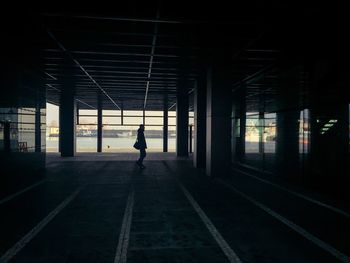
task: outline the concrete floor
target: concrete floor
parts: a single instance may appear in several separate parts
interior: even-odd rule
[[[135,163],[137,154],[81,154],[73,158],[62,158],[54,154],[47,155],[47,173],[44,181],[22,193],[0,202],[1,215],[0,220],[0,262],[145,262],[261,262],[349,262],[346,255],[350,255],[350,219],[348,207],[328,200],[316,203],[290,192],[236,171],[228,172],[232,175],[220,180],[212,180],[205,176],[203,172],[193,168],[188,160],[176,158],[175,154],[162,154],[150,153],[145,160],[146,169],[139,170]],[[331,208],[323,206],[331,203]],[[339,205],[342,210],[334,210]],[[312,196],[311,192],[302,195]]]

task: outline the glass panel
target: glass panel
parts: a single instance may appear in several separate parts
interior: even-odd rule
[[[147,142],[148,151],[162,152],[163,150],[163,126],[151,126],[153,127],[148,126],[147,128],[147,125],[144,133],[145,133],[146,142]]]
[[[95,125],[77,125],[76,128],[76,146],[77,152],[96,152],[97,150],[97,126]]]
[[[175,126],[172,126],[168,127],[168,151],[171,152],[175,152],[176,150],[176,128]]]
[[[235,119],[235,135],[236,137],[240,137],[240,119]]]
[[[132,152],[137,151],[132,147],[136,139],[137,135],[138,126],[111,126],[105,125],[103,128],[103,134],[102,147],[104,152]],[[161,152],[163,149],[163,126],[145,126],[145,136],[147,144],[148,151]]]
[[[85,110],[79,109],[79,115],[84,115],[97,116],[97,110]]]
[[[146,117],[145,122],[146,127],[148,125],[163,125],[163,117]]]
[[[94,116],[83,116],[79,115],[79,125],[83,125],[92,124],[96,125],[97,123],[97,115],[96,117]]]
[[[143,111],[123,111],[123,115],[126,116],[143,116]]]
[[[46,152],[58,152],[59,144],[59,107],[55,105],[48,103],[46,105],[47,110],[46,119],[47,128],[46,131]]]
[[[138,126],[112,126],[104,125],[103,129],[102,148],[102,152],[132,152],[137,151],[132,147],[136,139]]]
[[[2,122],[0,122],[0,151],[3,151],[4,149],[4,123]]]
[[[171,116],[176,117],[176,111],[168,111],[168,116]]]
[[[121,117],[107,117],[103,116],[102,121],[103,125],[113,124],[114,125],[119,124],[120,126],[121,122]]]
[[[189,113],[189,125],[194,125],[194,113],[195,112],[191,111]]]
[[[142,116],[138,117],[128,117],[124,116],[124,125],[131,125],[131,124],[135,125],[139,125],[143,123],[143,118]]]
[[[146,111],[145,114],[147,116],[160,116],[160,117],[164,115],[164,112],[162,111]]]
[[[18,124],[13,123],[10,127],[14,129],[11,131],[18,134],[13,134],[14,138],[14,145],[10,147],[16,151],[25,152],[35,152],[35,120],[36,108],[18,108]]]
[[[276,151],[276,113],[265,113],[264,116],[264,128],[263,137],[264,149],[264,153],[275,153]]]
[[[245,152],[248,153],[259,153],[260,130],[261,128],[259,117],[258,113],[254,112],[254,113],[251,112],[246,114],[246,122],[245,143]]]
[[[119,110],[102,110],[102,115],[105,116],[119,116],[121,115],[121,111]]]
[[[170,117],[169,115],[168,119],[168,123],[169,127],[171,124],[172,126],[176,125],[176,117]]]
[[[309,110],[307,109],[303,109],[305,110],[300,111],[299,126],[299,153],[305,153],[303,154],[309,153],[310,145],[310,121]]]

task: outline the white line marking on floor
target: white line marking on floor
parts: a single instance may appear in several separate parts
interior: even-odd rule
[[[52,211],[29,232],[4,254],[2,255],[0,259],[0,263],[5,263],[9,261],[35,237],[50,221],[68,205],[75,197],[79,194],[83,187],[80,187],[68,197],[61,203]]]
[[[191,195],[183,185],[178,181],[178,183],[183,192],[191,204],[192,206],[204,223],[209,231],[231,263],[240,263],[242,262],[237,255],[225,240],[219,232],[214,225]]]
[[[310,202],[314,203],[318,205],[326,208],[340,214],[350,218],[350,214],[342,210],[327,204],[321,202],[304,195],[294,191],[288,189],[284,187],[279,185],[250,174],[245,172],[238,169],[235,169],[239,172],[246,175],[263,182],[267,184],[269,184],[273,186],[289,193],[304,199]]]
[[[233,186],[219,179],[216,181],[218,182],[222,185],[230,189],[244,198],[248,200],[258,207],[265,211],[267,213],[275,218],[295,231],[301,235],[305,238],[312,242],[316,245],[328,252],[343,262],[348,263],[350,262],[350,258],[330,245],[321,240],[294,223],[275,212],[266,206],[240,191]]]
[[[0,205],[8,201],[9,201],[25,192],[30,190],[35,187],[41,184],[47,180],[48,179],[43,179],[45,180],[42,180],[29,186],[26,188],[24,188],[24,189],[17,192],[1,200],[0,201]]]
[[[129,244],[130,232],[131,227],[132,217],[134,202],[134,190],[132,189],[129,194],[126,207],[125,209],[121,230],[119,236],[118,244],[115,258],[114,263],[125,263],[127,260],[127,252]]]

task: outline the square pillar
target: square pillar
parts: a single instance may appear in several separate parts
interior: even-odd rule
[[[189,109],[189,105],[188,90],[186,85],[184,81],[180,81],[178,87],[177,91],[176,118],[176,127],[177,131],[176,144],[176,148],[177,156],[188,156],[188,139]]]
[[[207,77],[207,101],[206,105],[207,110],[206,115],[206,175],[213,177],[225,176],[230,174],[231,160],[231,112],[232,108],[231,89],[231,85],[229,65],[223,65],[221,64],[217,65],[213,64],[208,68]]]
[[[168,152],[168,103],[166,99],[164,103],[163,118],[163,152]]]
[[[62,88],[60,99],[59,116],[60,128],[59,139],[61,156],[64,157],[74,156],[76,151],[76,101],[74,91],[74,87],[70,86],[70,87],[65,84]]]
[[[102,118],[102,105],[101,98],[99,98],[97,112],[97,152],[102,152],[102,135],[103,131]]]
[[[41,152],[42,142],[41,144],[42,139],[41,126],[41,108],[40,101],[37,101],[35,113],[35,152]],[[37,97],[39,97],[38,95]]]
[[[201,76],[195,84],[194,97],[194,142],[193,163],[196,168],[205,168],[206,162],[206,95],[207,89],[205,76]]]
[[[296,110],[290,110],[292,111],[277,112],[276,119],[277,124],[276,129],[277,134],[276,145],[276,157],[278,173],[281,175],[289,177],[294,177],[300,173],[298,173],[299,163],[299,120],[300,112]]]

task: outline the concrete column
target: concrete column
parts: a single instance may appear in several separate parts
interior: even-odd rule
[[[164,103],[163,118],[163,152],[168,152],[168,104],[167,99]]]
[[[207,97],[206,140],[206,172],[208,176],[214,177],[223,176],[229,174],[231,163],[231,109],[232,111],[231,86],[229,65],[224,65],[220,63],[214,63],[208,68],[207,79]]]
[[[295,177],[298,172],[299,160],[299,118],[300,112],[296,110],[281,112],[277,112],[277,127],[276,154],[277,170],[280,175],[287,176],[293,176]]]
[[[122,101],[121,108],[121,125],[124,125],[124,108],[123,103]]]
[[[207,93],[206,84],[206,76],[203,76],[197,80],[194,92],[194,142],[193,163],[196,168],[205,168],[206,162],[206,91]]]
[[[97,117],[97,152],[102,152],[102,135],[103,131],[102,118],[102,104],[101,99],[100,97],[98,102]]]
[[[77,119],[76,124],[79,125],[80,125],[79,120],[79,105],[77,102],[76,107],[76,121]]]
[[[176,127],[177,131],[176,142],[176,148],[177,156],[188,156],[188,126],[189,122],[188,118],[189,112],[189,105],[188,90],[186,85],[184,81],[183,80],[179,82],[179,83],[177,91],[176,118]]]
[[[35,152],[42,152],[42,145],[43,145],[42,141],[45,140],[45,136],[42,135],[46,133],[41,131],[46,129],[46,127],[42,125],[42,115],[41,117],[42,112],[41,110],[45,108],[46,100],[45,85],[40,81],[33,81],[33,86],[35,85],[37,86],[36,99],[35,120]]]
[[[41,109],[40,105],[41,106],[39,101],[37,101],[36,109],[35,114],[35,152],[41,152]]]
[[[243,97],[242,100],[242,102],[240,106],[239,117],[240,115],[240,134],[238,144],[237,159],[241,162],[245,161],[244,160],[245,154],[245,141],[246,123],[246,108],[245,97]]]
[[[259,155],[260,153],[263,157],[264,159],[264,150],[263,133],[264,132],[263,129],[265,128],[263,128],[265,124],[263,123],[265,122],[264,119],[264,112],[259,112]]]
[[[4,152],[11,152],[11,137],[10,133],[11,127],[11,123],[9,121],[5,121],[4,123],[3,121],[3,133],[4,139],[3,137],[4,145]]]
[[[189,125],[189,134],[188,139],[189,143],[188,141],[189,147],[188,152],[191,153],[193,153],[193,146],[192,142],[193,134],[193,125]]]
[[[76,102],[74,88],[72,85],[68,85],[65,83],[62,88],[60,99],[59,115],[60,129],[59,139],[61,156],[63,157],[74,156],[76,151]]]
[[[146,125],[146,121],[145,120],[146,116],[145,113],[145,109],[143,109],[143,125]]]

